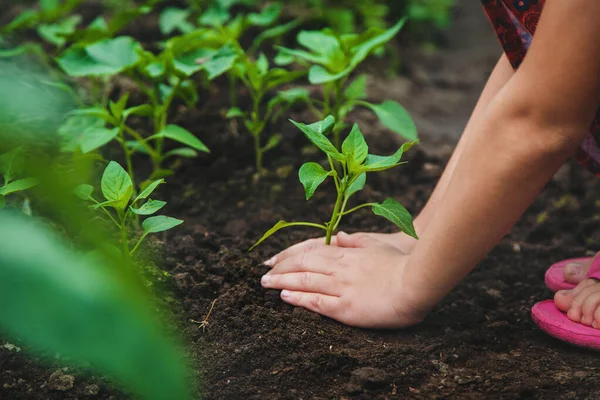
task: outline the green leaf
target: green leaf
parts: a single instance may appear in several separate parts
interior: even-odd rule
[[[258,58],[256,61],[256,65],[259,75],[262,76],[266,75],[269,70],[269,63],[267,57],[263,54],[265,53],[260,53]]]
[[[118,101],[119,102],[115,103],[111,101],[109,103],[109,107],[113,116],[118,120],[122,120],[121,119],[123,115],[123,111],[125,108],[127,104],[127,102],[129,98],[129,93],[127,93],[121,97]]]
[[[297,37],[297,42],[301,45],[318,54],[328,57],[332,57],[337,52],[341,52],[340,42],[335,36],[329,33],[321,31],[300,31]]]
[[[83,132],[80,138],[80,145],[82,153],[86,154],[99,148],[105,145],[111,141],[117,136],[119,132],[119,128],[108,129],[103,127],[90,127]]]
[[[141,207],[137,209],[130,205],[130,208],[132,212],[138,215],[151,215],[155,213],[164,207],[167,203],[164,201],[154,200],[150,199],[148,202],[144,203]]]
[[[34,222],[31,218],[19,217],[9,212],[1,212],[0,220],[0,304],[11,305],[0,308],[0,325],[6,339],[21,340],[36,355],[52,361],[54,353],[74,364],[91,366],[96,375],[106,375],[126,385],[137,397],[149,400],[177,399],[190,400],[187,368],[174,340],[167,335],[153,302],[135,280],[120,272],[118,266],[109,265],[109,256],[94,260],[73,254],[68,245],[59,240],[62,235]]]
[[[164,183],[165,183],[164,179],[159,179],[150,183],[136,198],[133,202],[134,203],[135,203],[140,200],[148,198],[154,191],[158,186]]]
[[[413,219],[411,215],[405,207],[397,201],[393,199],[387,199],[381,204],[375,204],[372,209],[375,214],[383,217],[394,223],[397,226],[406,234],[418,240],[418,237],[413,224]]]
[[[219,27],[225,24],[231,17],[230,12],[225,8],[221,7],[217,6],[213,6],[207,9],[198,20],[198,24],[205,26]]]
[[[366,173],[361,173],[348,187],[345,192],[345,195],[346,199],[350,198],[352,195],[359,191],[363,189],[366,183]]]
[[[57,61],[60,66],[68,75],[76,77],[87,76],[111,76],[119,73],[136,64],[140,59],[138,52],[141,47],[138,42],[129,37],[119,37],[112,39],[107,39],[99,41],[83,48],[75,47],[69,48]]]
[[[154,217],[150,217],[143,221],[142,226],[145,234],[156,233],[169,230],[183,223],[185,221],[165,216],[156,216]]]
[[[251,13],[247,15],[247,20],[251,25],[258,26],[262,27],[271,25],[276,22],[281,12],[281,4],[277,3],[272,4],[267,6],[259,13]]]
[[[299,171],[299,179],[304,187],[306,198],[308,201],[314,194],[319,185],[326,180],[326,178],[330,175],[330,171],[325,170],[322,166],[314,162],[309,162],[302,165]]]
[[[416,142],[410,142],[403,144],[397,152],[390,156],[368,155],[364,164],[360,169],[361,170],[367,172],[374,172],[386,170],[401,164],[400,161],[404,153],[419,142]]]
[[[245,115],[245,113],[238,107],[232,107],[227,111],[226,115],[226,118],[231,119],[231,118],[235,118],[244,117]]]
[[[34,178],[26,178],[11,182],[8,184],[0,188],[0,196],[4,196],[8,195],[12,193],[24,191],[29,189],[38,185],[39,181]]]
[[[416,126],[413,120],[405,108],[395,101],[388,100],[378,105],[365,102],[361,102],[360,104],[371,109],[377,116],[383,125],[390,129],[390,130],[408,140],[414,141],[418,139],[418,136]]]
[[[198,156],[198,154],[194,149],[190,148],[178,148],[169,151],[165,154],[165,158],[170,157],[177,156],[185,158],[194,158]]]
[[[83,184],[79,185],[75,188],[74,193],[76,195],[80,198],[84,200],[88,200],[90,199],[94,189],[93,186],[86,184]]]
[[[115,202],[113,207],[119,210],[123,210],[126,208],[133,193],[133,184],[131,179],[127,172],[115,161],[111,161],[106,168],[101,179],[101,190],[106,200],[110,202]]]
[[[295,224],[286,222],[286,221],[281,220],[278,222],[261,237],[249,250],[250,251],[251,251],[268,238],[275,233],[280,230],[284,228],[289,226],[293,226]]]
[[[188,33],[194,30],[194,27],[188,20],[191,11],[173,7],[168,7],[160,14],[159,21],[159,26],[160,30],[163,35],[169,35],[177,30],[184,34]]]
[[[230,46],[226,45],[221,48],[213,57],[206,61],[203,61],[201,65],[203,69],[207,72],[209,80],[212,80],[219,76],[228,71],[233,67],[239,56],[239,54]]]
[[[292,30],[301,25],[302,21],[300,18],[298,18],[288,23],[281,25],[276,26],[272,28],[262,31],[254,40],[251,47],[247,53],[254,53],[260,46],[264,41],[281,37]]]
[[[104,121],[112,124],[116,124],[117,122],[107,110],[101,107],[93,107],[91,108],[79,109],[69,112],[69,116],[86,117],[90,117],[102,119]]]
[[[193,148],[199,151],[209,153],[209,149],[195,136],[191,133],[185,129],[181,127],[176,125],[170,124],[165,127],[162,131],[157,134],[150,137],[149,139],[166,138],[173,140]]]
[[[355,123],[350,133],[342,144],[342,152],[346,159],[350,172],[354,172],[366,159],[368,155],[368,146],[363,135],[358,126],[359,125]]]
[[[76,32],[77,26],[81,21],[81,16],[77,15],[73,15],[57,23],[39,25],[37,29],[39,35],[46,41],[58,47],[62,47],[66,42],[66,37],[71,35]]]
[[[331,130],[336,120],[331,116],[328,116],[325,120],[314,123],[310,125],[307,125],[290,120],[293,124],[301,130],[310,141],[332,158],[339,161],[344,162],[345,158],[325,136],[324,133]]]
[[[345,89],[344,94],[347,99],[352,100],[362,99],[366,97],[366,90],[367,78],[365,74],[361,74]]]
[[[275,148],[279,145],[282,139],[282,135],[278,134],[274,134],[269,137],[269,138],[266,144],[262,149],[263,152],[266,152]]]
[[[336,81],[348,75],[351,71],[349,68],[339,73],[331,73],[323,67],[319,65],[314,65],[309,69],[308,79],[311,84],[321,84]]]
[[[380,34],[356,46],[351,49],[352,55],[350,64],[353,69],[361,63],[372,51],[388,42],[397,35],[404,25],[406,21],[406,18],[402,18],[397,24]]]
[[[124,110],[122,114],[123,118],[126,119],[131,115],[135,115],[139,116],[146,117],[152,116],[154,112],[154,108],[151,105],[147,104],[142,104],[144,105],[135,106]]]

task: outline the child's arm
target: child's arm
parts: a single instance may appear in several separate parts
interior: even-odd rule
[[[292,304],[302,306],[355,326],[402,326],[415,323],[462,279],[508,231],[549,179],[583,139],[600,101],[600,3],[596,0],[580,0],[560,1],[550,0],[546,4],[535,38],[524,63],[488,106],[463,150],[447,189],[419,242],[409,257],[402,255],[398,250],[363,235],[353,239],[345,235],[338,237],[338,245],[355,248],[324,247],[313,244],[285,251],[271,260],[272,272],[263,282],[264,287],[284,289],[281,298]]]
[[[586,134],[600,102],[600,2],[589,0],[548,1],[529,52],[520,68],[489,106],[478,128],[478,132],[466,146],[443,199],[409,261],[405,277],[407,285],[420,288],[422,300],[431,308],[464,277],[510,229],[546,183],[573,152]]]

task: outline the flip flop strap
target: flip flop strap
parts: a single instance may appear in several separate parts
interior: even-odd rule
[[[588,278],[592,278],[600,280],[600,257],[595,257],[595,258],[591,265],[587,276]]]

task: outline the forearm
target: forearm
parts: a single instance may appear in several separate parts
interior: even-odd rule
[[[510,109],[510,96],[500,96],[489,108],[476,128],[478,132],[466,144],[444,196],[431,218],[431,222],[413,251],[403,277],[419,298],[419,302],[426,309],[433,307],[468,274],[489,251],[509,230],[531,203],[542,188],[573,151],[585,132],[585,126],[563,126],[545,125],[542,120],[517,113],[508,116],[504,109]]]
[[[460,139],[433,192],[427,202],[425,206],[414,221],[418,233],[422,234],[427,226],[440,201],[444,196],[453,173],[466,145],[475,134],[476,130],[475,128],[482,120],[484,113],[490,103],[510,79],[513,75],[514,71],[506,56],[502,55],[497,63],[490,76]]]

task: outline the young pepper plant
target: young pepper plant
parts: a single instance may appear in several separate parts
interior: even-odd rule
[[[358,106],[366,107],[374,112],[382,124],[395,133],[410,141],[417,141],[417,132],[414,122],[406,110],[398,102],[389,100],[379,104],[374,104],[364,100],[366,96],[366,78],[363,74],[350,83],[349,78],[352,73],[368,56],[395,37],[405,24],[404,18],[388,30],[373,28],[361,34],[347,34],[339,35],[329,29],[318,31],[301,31],[297,37],[298,43],[308,50],[279,47],[280,52],[274,61],[282,65],[296,61],[309,67],[308,79],[311,84],[322,85],[324,101],[311,100],[322,111],[317,114],[319,119],[331,114],[337,121],[332,131],[334,144],[339,150],[341,130],[345,127],[346,116]]]
[[[129,243],[130,239],[131,223],[135,215],[144,216],[153,215],[165,206],[167,202],[149,199],[150,196],[159,185],[165,183],[163,179],[156,180],[146,187],[140,194],[133,198],[134,188],[132,181],[128,174],[118,163],[111,161],[106,168],[101,179],[101,191],[104,198],[102,202],[93,197],[94,186],[84,184],[76,187],[75,194],[82,199],[94,203],[90,207],[95,210],[101,209],[107,217],[119,230],[121,234],[121,254],[124,259],[129,259],[136,251],[149,234],[161,232],[171,229],[184,222],[181,220],[165,216],[153,216],[144,220],[142,224],[143,232],[131,250]]]
[[[281,68],[270,68],[267,57],[262,52],[255,62],[244,54],[240,56],[237,62],[229,72],[242,82],[249,92],[251,99],[251,109],[244,111],[237,107],[232,107],[227,114],[227,118],[242,118],[246,127],[254,139],[255,163],[257,172],[263,172],[263,159],[264,153],[276,147],[281,142],[281,135],[277,134],[273,135],[265,141],[262,136],[265,129],[271,121],[297,101],[304,101],[308,99],[308,93],[305,89],[297,88],[280,92],[264,105],[264,101],[270,91],[279,89],[283,85],[291,82],[306,74],[302,71],[291,71]]]
[[[411,215],[405,207],[397,201],[390,198],[381,203],[366,203],[348,209],[348,203],[351,197],[365,186],[367,173],[382,171],[395,167],[404,163],[401,159],[404,153],[413,146],[416,142],[406,143],[391,156],[381,156],[368,154],[368,146],[358,125],[354,125],[353,129],[343,143],[341,153],[325,135],[334,127],[335,121],[331,115],[324,120],[310,125],[290,121],[302,131],[309,140],[326,154],[329,162],[329,168],[325,169],[320,164],[313,162],[306,163],[299,169],[299,179],[304,188],[307,200],[311,198],[319,186],[329,177],[333,179],[337,193],[337,197],[330,220],[324,223],[280,221],[264,234],[262,238],[252,246],[251,251],[270,236],[281,229],[294,226],[307,226],[322,229],[326,234],[325,243],[330,246],[332,236],[336,231],[344,216],[363,208],[371,208],[374,214],[384,217],[395,224],[403,232],[412,237],[417,238]]]
[[[167,125],[162,131],[157,134],[145,137],[127,123],[127,119],[132,116],[149,117],[153,116],[153,107],[147,104],[127,108],[128,93],[116,102],[110,101],[107,108],[97,107],[77,110],[73,113],[77,116],[99,118],[103,123],[90,126],[84,130],[77,139],[77,143],[84,155],[101,147],[114,140],[118,141],[123,149],[128,174],[134,183],[134,188],[138,187],[134,178],[134,171],[132,157],[137,152],[143,153],[149,156],[155,166],[160,166],[164,160],[174,156],[195,157],[198,151],[209,152],[208,148],[201,141],[188,131],[176,125]],[[166,138],[185,145],[166,152],[159,152],[154,143],[160,138]]]

